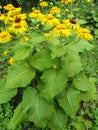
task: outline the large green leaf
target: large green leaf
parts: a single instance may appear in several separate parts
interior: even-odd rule
[[[0,104],[6,103],[11,100],[11,98],[15,96],[17,93],[17,89],[11,89],[5,88],[5,84],[6,80],[4,79],[3,78],[0,82]]]
[[[66,46],[63,45],[65,44],[59,44],[57,45],[53,45],[51,49],[51,54],[52,58],[59,57],[65,54],[66,52]]]
[[[10,121],[10,123],[8,125],[8,129],[11,130],[16,130],[16,126],[20,124],[22,122],[27,120],[27,116],[28,117],[25,109],[23,109],[23,106],[21,102],[15,110],[14,109],[14,114]]]
[[[46,98],[49,100],[51,99],[59,93],[66,87],[66,83],[67,81],[65,76],[62,70],[50,69],[45,71],[44,71],[43,75],[41,77],[42,82],[44,83],[44,87],[43,92]]]
[[[85,50],[89,50],[93,48],[93,47],[95,47],[86,40],[82,39],[78,41],[76,42],[78,43],[71,44],[70,43],[67,47],[70,52],[83,52]]]
[[[56,60],[54,59],[55,60],[51,59],[50,51],[46,49],[43,49],[33,55],[31,59],[30,59],[31,61],[31,65],[35,68],[39,70],[43,70],[52,66],[53,66],[54,63],[55,65]]]
[[[62,109],[58,108],[56,108],[55,110],[54,108],[53,114],[51,120],[49,120],[48,124],[49,128],[51,128],[53,130],[68,130],[66,129],[67,117],[65,113]]]
[[[29,43],[34,45],[38,43],[40,43],[46,40],[44,36],[41,34],[37,32],[31,32],[30,34],[30,38]]]
[[[24,87],[31,82],[32,78],[33,80],[35,76],[35,73],[33,69],[28,66],[30,65],[25,64],[27,65],[16,64],[14,65],[12,65],[8,70],[8,74],[6,78],[7,79],[6,84],[6,88],[11,88]]]
[[[95,86],[96,79],[94,78],[89,78],[88,80],[89,86],[89,90],[86,92],[81,92],[80,96],[81,100],[88,101],[92,101],[96,99],[97,97],[97,93],[96,84]]]
[[[62,57],[61,61],[61,65],[64,70],[65,73],[68,78],[73,76],[77,74],[82,70],[83,70],[83,69],[80,57],[78,53],[76,52],[71,52],[73,51],[69,52],[65,55]]]
[[[27,57],[28,57],[32,50],[29,46],[23,45],[16,45],[14,53],[15,54],[14,57],[15,61],[19,61],[25,59]]]
[[[80,73],[76,75],[73,79],[73,84],[75,88],[81,91],[89,91],[90,88],[88,87],[91,85],[88,78],[86,77],[84,73]]]
[[[66,90],[61,93],[61,94],[57,99],[59,103],[59,104],[63,109],[67,115],[73,118],[74,118],[77,111],[79,107],[79,105],[80,97],[79,99],[80,94],[79,96],[80,92],[79,91],[73,88],[69,88],[66,92]]]
[[[48,120],[51,118],[53,110],[53,103],[51,102],[49,102],[45,99],[39,94],[37,93],[36,89],[31,88],[27,88],[24,93],[23,96],[23,107],[27,107],[26,106],[28,107],[26,108],[28,111],[28,120],[34,122],[37,127],[45,127]]]

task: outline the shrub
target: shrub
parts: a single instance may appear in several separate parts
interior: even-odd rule
[[[91,34],[89,29],[83,28],[73,19],[65,19],[56,12],[48,10],[42,14],[40,10],[33,8],[31,13],[27,15],[27,20],[26,15],[21,13],[21,8],[16,8],[11,5],[4,6],[7,11],[2,20],[6,27],[6,31],[2,30],[0,34],[0,43],[4,44],[12,42],[13,44],[13,51],[14,55],[10,59],[10,64],[8,68],[7,75],[0,80],[0,105],[12,100],[15,96],[20,94],[21,99],[15,109],[12,117],[8,126],[8,130],[15,129],[21,123],[26,121],[33,122],[37,127],[44,128],[49,128],[52,130],[67,130],[69,120],[71,128],[78,130],[89,128],[90,127],[86,125],[86,121],[80,116],[76,116],[79,109],[79,105],[82,100],[86,102],[96,100],[96,88],[95,84],[96,80],[94,77],[88,77],[85,73],[85,69],[83,65],[81,57],[81,52],[88,51],[94,47],[89,41],[94,39]],[[8,21],[3,20],[9,17]],[[9,13],[13,14],[8,17]],[[41,8],[43,11],[43,5]],[[48,12],[48,14],[44,13]]]

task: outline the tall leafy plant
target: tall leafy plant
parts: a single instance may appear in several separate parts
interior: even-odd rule
[[[42,128],[47,127],[53,130],[66,130],[66,128],[69,117],[74,121],[77,119],[76,114],[79,108],[79,104],[81,100],[86,101],[91,101],[95,99],[96,95],[95,78],[85,76],[84,68],[81,59],[80,52],[83,52],[86,48],[86,50],[90,50],[94,47],[85,40],[81,40],[77,41],[76,38],[71,41],[67,45],[66,40],[62,45],[61,39],[54,37],[53,41],[46,39],[41,33],[34,31],[36,32],[30,33],[31,38],[27,41],[21,41],[16,44],[14,48],[14,55],[15,65],[9,66],[7,76],[3,79],[1,79],[0,84],[0,104],[6,103],[12,99],[18,92],[20,90],[22,94],[22,100],[15,109],[13,117],[12,117],[8,126],[8,129],[15,129],[17,125],[24,121],[29,121],[34,123],[38,127]],[[81,123],[85,130],[86,129],[82,121]]]
[[[76,21],[72,19],[68,20],[68,26],[70,25],[72,27],[70,31],[63,23],[63,20],[58,20],[49,14],[48,17],[41,14],[39,10],[35,10],[29,14],[28,23],[28,31],[22,34],[22,30],[18,30],[21,34],[16,33],[12,36],[14,37],[12,42],[14,43],[13,50],[14,54],[11,60],[12,65],[8,67],[7,75],[0,80],[0,104],[3,104],[13,100],[15,98],[17,101],[17,95],[21,95],[21,100],[19,100],[18,104],[14,106],[15,108],[13,115],[8,126],[8,130],[15,130],[20,123],[28,121],[34,123],[36,127],[44,128],[48,128],[52,130],[66,130],[68,129],[67,125],[70,119],[70,124],[73,129],[80,130],[86,130],[87,128],[85,122],[81,116],[77,116],[77,112],[79,109],[79,105],[82,100],[86,102],[96,100],[96,87],[95,85],[96,79],[92,77],[88,77],[85,73],[85,70],[82,61],[81,54],[84,50],[88,51],[94,47],[86,40],[82,39],[77,36],[74,28],[76,24]],[[21,17],[16,17],[15,21],[16,21],[17,26],[13,26],[17,29],[21,29],[22,25],[18,23],[24,22],[26,21],[21,21]],[[84,31],[81,33],[87,33],[84,38],[90,39],[91,41],[92,37],[89,30],[78,27]],[[59,24],[55,29],[55,20]],[[52,25],[47,25],[52,18]],[[27,25],[25,22],[23,30]],[[59,31],[60,36],[56,35]],[[32,17],[36,15],[39,16]],[[57,31],[54,30],[57,29]]]

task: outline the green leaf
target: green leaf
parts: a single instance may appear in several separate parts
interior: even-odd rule
[[[79,104],[80,98],[79,99],[80,94],[79,96],[80,92],[79,91],[73,88],[69,88],[66,92],[66,90],[61,92],[61,95],[58,96],[57,99],[59,103],[59,104],[63,109],[67,115],[73,118],[74,118],[76,113],[79,108]]]
[[[98,27],[98,23],[96,23],[95,26]]]
[[[96,22],[98,22],[98,17],[94,16],[96,17],[93,17]]]
[[[77,74],[82,70],[83,70],[83,69],[80,57],[78,53],[77,52],[73,52],[71,51],[69,52],[64,56],[61,58],[61,66],[63,69],[65,73],[67,78],[71,77]]]
[[[31,62],[31,65],[35,68],[39,70],[43,70],[47,68],[54,66],[52,65],[57,61],[54,59],[55,60],[51,59],[50,51],[46,49],[43,49],[33,55],[31,59],[30,58]]]
[[[49,70],[44,71],[43,75],[41,77],[42,82],[45,84],[44,87],[43,92],[46,98],[49,100],[51,99],[63,90],[66,86],[66,81],[67,83],[66,78],[62,70],[51,69]]]
[[[97,97],[97,93],[96,84],[95,86],[96,79],[94,78],[89,78],[88,80],[89,86],[89,90],[86,92],[81,92],[80,97],[83,101],[92,101],[96,99]]]
[[[70,19],[75,17],[74,14],[70,13],[72,14],[68,14],[68,18]]]
[[[44,36],[41,34],[36,32],[32,32],[31,34],[30,32],[30,39],[29,44],[31,44],[35,45],[36,43],[40,43],[46,40]]]
[[[9,89],[5,88],[5,84],[6,80],[4,79],[3,78],[0,82],[0,104],[6,103],[11,100],[11,98],[15,96],[17,93],[17,89]]]
[[[48,125],[50,129],[55,130],[68,130],[66,129],[67,117],[65,113],[62,109],[58,108],[57,108],[55,109],[54,109],[52,118],[51,119],[50,121],[49,119]]]
[[[52,46],[51,50],[51,54],[52,58],[59,57],[65,54],[66,52],[66,46],[62,45],[64,44],[58,44],[60,45],[56,45]]]
[[[83,25],[81,24],[86,24],[87,22],[87,21],[80,19],[78,19],[76,20],[78,24]]]
[[[46,24],[43,28],[44,31],[48,31],[52,29],[54,27],[50,25],[48,25]]]
[[[19,61],[24,59],[28,57],[32,50],[29,46],[23,45],[17,45],[15,48],[14,54],[15,54],[13,58],[16,60],[14,61]]]
[[[34,122],[37,127],[45,127],[48,120],[51,118],[53,110],[53,103],[51,102],[49,102],[45,99],[39,94],[37,93],[36,89],[31,88],[27,88],[24,93],[23,96],[23,107],[27,106],[28,113],[27,112],[28,116],[28,120]],[[28,110],[28,108],[29,108],[31,109]]]
[[[96,36],[97,38],[98,36],[98,32],[97,28],[94,32]]]
[[[53,34],[50,38],[54,39],[53,40],[47,39],[47,44],[49,49],[50,48],[51,50],[52,46],[61,44],[60,43],[60,40],[54,35]]]
[[[70,46],[70,44],[66,47],[69,47],[67,49],[71,52],[83,52],[84,50],[88,50],[86,51],[93,49],[94,46],[87,41],[87,40],[82,39],[80,40],[76,43],[72,45],[72,43]]]
[[[6,84],[6,88],[11,88],[24,87],[30,83],[32,79],[33,80],[35,76],[35,73],[33,69],[29,67],[31,66],[27,65],[15,64],[16,65],[12,65],[8,70],[8,74],[6,78],[7,80],[5,86]]]
[[[17,125],[19,125],[21,122],[26,121],[28,116],[27,115],[25,109],[24,110],[21,102],[15,110],[14,109],[14,114],[10,121],[10,123],[8,125],[8,129],[11,130],[15,130]]]
[[[80,73],[74,77],[73,80],[73,84],[75,88],[81,91],[89,91],[90,88],[88,87],[91,85],[88,78],[86,77],[84,73]]]

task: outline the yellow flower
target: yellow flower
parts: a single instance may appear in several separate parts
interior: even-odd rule
[[[12,17],[14,16],[13,11],[8,11],[7,14],[7,16]]]
[[[0,9],[2,9],[2,6],[0,4]]]
[[[29,39],[29,37],[28,36],[24,36],[23,39],[24,41],[28,41]]]
[[[51,41],[53,41],[54,40],[52,32],[48,33],[46,33],[45,32],[44,37]]]
[[[20,23],[21,21],[26,19],[26,14],[17,14],[19,15],[15,15],[12,20],[14,23]]]
[[[68,12],[69,12],[69,9],[66,8],[65,11]]]
[[[0,14],[0,20],[5,21],[6,18],[4,14]]]
[[[50,2],[50,5],[53,5],[53,2]]]
[[[8,5],[4,6],[4,9],[10,11],[15,9],[15,7],[11,4],[6,4]]]
[[[3,54],[5,55],[3,56],[5,56],[10,52],[6,50],[5,50]]]
[[[51,36],[51,33],[46,33],[43,35],[47,38]]]
[[[53,65],[53,69],[57,69],[57,65]]]
[[[13,16],[18,15],[21,13],[22,8],[18,7],[20,8],[14,8],[13,10],[9,10],[7,14],[9,16],[15,17]]]
[[[33,6],[32,11],[36,10],[35,6],[34,8]]]
[[[91,2],[91,0],[87,0],[87,2]]]
[[[38,4],[43,7],[47,7],[48,5],[49,4],[45,1],[43,1]]]
[[[18,34],[23,34],[27,31],[28,27],[27,23],[24,21],[19,22],[21,23],[14,23],[11,27],[10,26],[8,30],[13,33]]]
[[[52,32],[54,32],[52,33],[58,36],[62,35],[69,36],[71,35],[71,31],[63,24],[58,24],[53,30]]]
[[[79,38],[89,40],[93,40],[93,36],[90,34],[90,30],[89,30],[85,28],[81,28],[77,29],[77,32],[76,33]]]
[[[10,66],[11,65],[15,64],[15,62],[12,56],[9,61]]]
[[[0,33],[0,43],[5,43],[9,42],[12,38],[12,37],[9,32],[5,31],[4,31]]]
[[[4,20],[3,20],[5,24],[7,24],[11,22],[11,17],[7,16],[6,15]]]
[[[7,16],[11,17],[15,17],[17,15],[22,15],[19,13],[21,13],[22,8],[16,8],[13,10],[8,11]],[[23,17],[24,16],[22,16],[22,17]]]
[[[60,8],[56,7],[52,7],[50,11],[50,14],[60,14]]]
[[[19,8],[15,8],[15,10],[13,10],[13,14],[16,15],[21,13],[22,8],[20,6]]]
[[[80,25],[76,23],[77,22],[73,19],[65,19],[67,20],[63,20],[63,23],[70,29],[75,29],[80,28]]]
[[[29,14],[29,17],[32,18],[36,19],[39,18],[40,20],[44,18],[45,16],[39,11],[41,10],[35,10]]]
[[[32,18],[41,18],[45,16],[39,11],[41,10],[35,10],[29,14],[29,17]]]
[[[60,23],[60,20],[56,18],[51,14],[48,14],[47,16],[42,19],[42,24],[53,25],[51,26],[56,25]]]
[[[64,4],[68,4],[74,2],[74,0],[62,0],[61,2]]]

